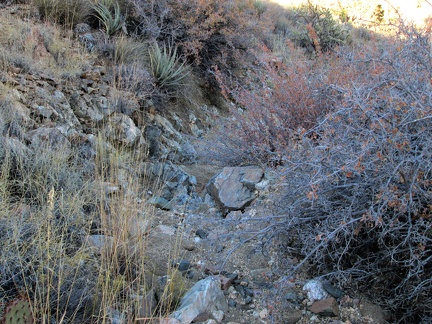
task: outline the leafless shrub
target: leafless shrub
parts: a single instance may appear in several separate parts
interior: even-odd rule
[[[399,36],[378,56],[372,53],[366,59],[363,53],[356,53],[350,60],[359,73],[350,84],[335,84],[337,107],[309,131],[304,133],[298,149],[286,154],[284,195],[279,204],[279,212],[286,217],[285,225],[273,225],[283,233],[289,233],[292,241],[285,246],[300,255],[303,260],[291,268],[293,274],[300,269],[307,269],[315,275],[338,281],[340,285],[368,292],[371,298],[392,311],[397,322],[409,322],[418,321],[425,315],[430,316],[432,311],[432,281],[430,274],[432,267],[432,194],[432,100],[430,46],[427,34],[414,29],[403,28]],[[312,132],[320,137],[316,142],[311,141],[307,135]],[[362,75],[361,71],[370,71]]]

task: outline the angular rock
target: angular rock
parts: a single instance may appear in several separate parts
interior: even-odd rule
[[[79,121],[75,115],[73,111],[67,98],[64,93],[58,90],[49,87],[46,89],[42,87],[36,87],[34,95],[36,96],[33,103],[32,107],[45,107],[43,110],[47,112],[51,110],[55,110],[54,114],[51,112],[55,117],[56,121],[65,124],[72,129],[79,129],[81,126]],[[39,108],[38,113],[42,112]]]
[[[228,308],[227,302],[221,289],[220,288],[220,281],[212,276],[199,281],[189,290],[181,300],[180,308],[170,315],[175,318],[183,324],[189,324],[202,314],[209,313],[207,314],[212,314],[216,311],[221,311],[225,312]],[[220,312],[217,317],[221,317]]]
[[[369,301],[365,299],[364,299],[360,301],[359,309],[360,313],[363,317],[367,317],[373,320],[373,323],[381,324],[388,323],[391,319],[391,315],[390,313],[385,311],[380,307],[377,305],[375,305]]]
[[[89,106],[84,97],[77,92],[71,95],[69,102],[72,109],[77,117],[93,122],[97,122],[102,120],[104,116],[99,110],[97,106],[91,103]]]
[[[144,140],[141,133],[140,129],[136,127],[132,119],[123,114],[115,113],[110,115],[108,119],[104,128],[104,134],[107,139],[113,144],[119,144],[124,146],[128,148],[131,148],[144,145]]]
[[[69,155],[71,152],[71,145],[67,138],[61,133],[59,129],[55,128],[40,127],[27,133],[26,138],[30,143],[30,147],[35,149],[46,148],[60,152],[65,155]]]
[[[207,192],[211,195],[225,215],[230,211],[243,209],[247,206],[256,198],[255,189],[255,184],[259,183],[264,175],[263,171],[260,167],[250,166],[245,167],[226,167],[212,178],[207,185]]]
[[[141,237],[148,234],[150,232],[151,228],[151,221],[148,219],[144,219],[138,218],[136,219],[131,221],[130,225],[129,226],[129,232],[132,237]]]
[[[173,208],[172,204],[166,199],[162,197],[156,196],[154,197],[153,197],[147,202],[152,205],[153,205],[157,208],[164,210],[172,210]]]
[[[169,261],[172,256],[171,254],[175,247],[182,243],[176,234],[176,229],[173,227],[165,225],[158,225],[158,226],[150,230],[145,245],[145,253],[147,262],[146,263],[146,269],[152,272],[156,276],[163,276],[167,274],[170,267],[170,263]]]
[[[99,70],[97,69],[92,69],[90,70],[84,71],[80,76],[82,79],[86,79],[97,82],[100,81],[101,77],[101,74]]]
[[[286,324],[293,324],[297,323],[301,320],[302,316],[302,312],[300,310],[292,309],[285,309],[282,316],[283,318],[283,323]]]
[[[171,163],[156,163],[144,162],[140,167],[141,171],[141,175],[151,182],[154,182],[159,188],[161,183],[163,185],[156,196],[152,197],[149,202],[159,208],[169,210],[176,206],[183,206],[191,200],[195,190],[196,180],[195,176],[191,176],[175,165]]]
[[[323,300],[320,300],[313,303],[309,309],[311,312],[324,316],[338,316],[339,314],[339,308],[336,299],[332,297],[330,297]]]
[[[344,296],[345,294],[342,290],[328,282],[323,282],[322,285],[324,289],[325,290],[332,296],[336,298],[340,298]]]

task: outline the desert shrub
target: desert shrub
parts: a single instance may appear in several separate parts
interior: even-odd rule
[[[294,42],[305,49],[310,52],[325,52],[331,50],[337,46],[346,43],[349,37],[349,33],[337,21],[333,16],[330,10],[313,4],[309,1],[308,3],[300,7],[297,11],[297,19],[302,21],[301,28],[292,32],[291,38]]]
[[[125,90],[132,92],[141,97],[145,97],[150,95],[154,90],[154,79],[148,70],[140,65],[131,64],[133,65],[120,65],[116,67],[115,72],[115,84],[118,89]]]
[[[392,311],[397,322],[418,322],[422,317],[431,315],[432,280],[429,275],[432,268],[432,224],[431,220],[432,148],[431,131],[432,119],[431,100],[432,88],[429,81],[432,70],[428,49],[430,45],[427,34],[413,29],[403,29],[400,34],[401,38],[389,40],[386,54],[370,53],[353,53],[350,61],[359,73],[352,78],[351,84],[334,84],[340,95],[334,94],[337,105],[310,131],[304,133],[296,149],[287,152],[287,166],[282,175],[284,179],[282,187],[286,195],[279,201],[278,212],[287,216],[286,225],[276,225],[293,240],[285,246],[303,259],[291,267],[291,274],[300,269],[308,269],[313,275],[332,280],[342,286],[349,287],[368,293],[369,297]],[[315,142],[307,136],[313,132],[319,136]]]
[[[130,13],[128,17],[128,26],[132,34],[139,35],[147,39],[153,40],[172,35],[170,24],[167,23],[168,17],[171,11],[166,0],[156,2],[152,1],[128,0],[129,9]]]
[[[205,81],[205,85],[213,91],[217,89],[213,75],[209,72],[212,65],[217,64],[222,73],[229,74],[234,70],[243,68],[249,65],[254,58],[248,50],[263,42],[266,38],[270,39],[273,31],[273,24],[271,16],[275,11],[270,3],[257,1],[240,1],[236,0],[222,1],[180,1],[161,1],[156,3],[139,1],[131,1],[131,24],[138,35],[156,40],[160,43],[169,41],[176,45],[179,51],[195,69]]]
[[[214,72],[224,94],[232,103],[229,120],[221,126],[218,132],[218,141],[212,145],[206,153],[213,160],[232,165],[255,163],[274,166],[283,164],[286,157],[286,147],[291,147],[300,129],[309,129],[314,126],[318,118],[330,110],[332,104],[323,94],[320,90],[326,87],[321,80],[326,79],[326,59],[319,61],[313,61],[309,60],[292,46],[284,54],[283,61],[266,48],[262,48],[264,53],[261,57],[255,74],[250,75],[250,79],[245,78],[237,87],[231,89],[227,87],[223,75],[215,68]]]
[[[85,21],[92,13],[92,6],[89,0],[73,0],[69,1],[55,0],[35,0],[34,3],[37,8],[42,19],[46,19],[51,21],[57,23],[61,24],[67,28],[71,29],[78,23]]]

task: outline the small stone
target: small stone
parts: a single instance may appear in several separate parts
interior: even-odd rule
[[[91,80],[92,81],[96,81],[96,82],[100,80],[101,76],[100,71],[96,70],[90,70],[83,72],[80,77],[83,79]]]
[[[214,310],[216,311],[212,311],[212,315],[215,320],[219,323],[221,323],[224,317],[224,312],[221,310]]]
[[[248,296],[244,301],[247,306],[249,304],[252,303],[253,300],[252,297]]]
[[[161,234],[164,235],[171,236],[175,235],[176,229],[173,227],[165,225],[159,225],[152,231],[152,235],[157,235]]]
[[[268,314],[268,309],[264,309],[259,312],[259,316],[262,320],[263,319],[267,318],[269,313]]]
[[[114,238],[110,236],[100,235],[88,235],[86,239],[87,244],[98,254],[100,254],[105,251],[111,250],[113,247],[114,242]]]
[[[328,293],[332,296],[336,298],[340,298],[344,296],[345,294],[343,291],[335,286],[328,282],[323,282],[322,285],[324,289]]]
[[[235,287],[235,288],[240,295],[243,299],[246,298],[246,294],[244,288],[244,286],[240,285],[236,286]]]
[[[191,268],[191,264],[190,261],[182,259],[181,260],[177,260],[172,262],[172,266],[177,268],[181,272],[189,270]]]
[[[250,288],[246,288],[245,286],[244,290],[246,295],[252,297],[254,296],[254,290]]]
[[[193,269],[189,271],[187,271],[186,276],[186,278],[191,279],[193,279],[197,273]]]
[[[353,300],[352,298],[347,295],[346,295],[342,297],[340,301],[340,305],[344,307],[350,307],[354,305]]]
[[[209,234],[205,231],[201,229],[198,229],[195,234],[202,239],[206,239],[208,235]]]
[[[314,302],[309,309],[311,312],[324,316],[338,316],[339,314],[339,308],[335,298],[331,297],[326,299]]]
[[[324,289],[321,281],[319,280],[314,279],[309,281],[303,286],[303,290],[308,292],[307,293],[308,299],[312,301],[321,300],[322,300],[328,297],[329,295],[325,289]]]
[[[285,294],[284,298],[288,301],[292,302],[296,302],[298,298],[297,294],[294,292],[290,292],[286,294]]]

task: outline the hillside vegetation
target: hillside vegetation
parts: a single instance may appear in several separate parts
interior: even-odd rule
[[[387,21],[378,5],[367,22],[354,19],[349,8],[328,9],[310,1],[287,9],[266,0],[168,0],[152,1],[130,0],[0,0],[0,234],[0,306],[15,300],[30,300],[32,316],[42,323],[104,323],[112,320],[114,308],[127,315],[130,322],[163,318],[174,310],[186,288],[183,277],[170,267],[166,270],[173,280],[159,293],[157,311],[139,320],[137,303],[129,297],[152,290],[156,269],[146,251],[148,244],[145,234],[134,231],[146,221],[153,222],[157,208],[166,209],[164,203],[150,203],[149,195],[167,190],[163,183],[174,183],[157,171],[161,163],[230,166],[258,165],[276,175],[266,197],[268,214],[258,215],[263,225],[259,233],[253,233],[269,251],[276,249],[274,265],[279,285],[287,285],[300,272],[334,282],[346,290],[360,292],[393,314],[394,323],[426,323],[432,319],[432,68],[431,19],[416,27],[401,19]],[[184,175],[183,182],[191,181],[183,196],[196,197],[194,182]],[[98,238],[96,252],[88,246],[88,240]],[[275,298],[273,320],[278,322],[278,304]],[[110,236],[110,243],[100,238],[101,234]],[[294,257],[299,261],[293,264],[285,261]]]

